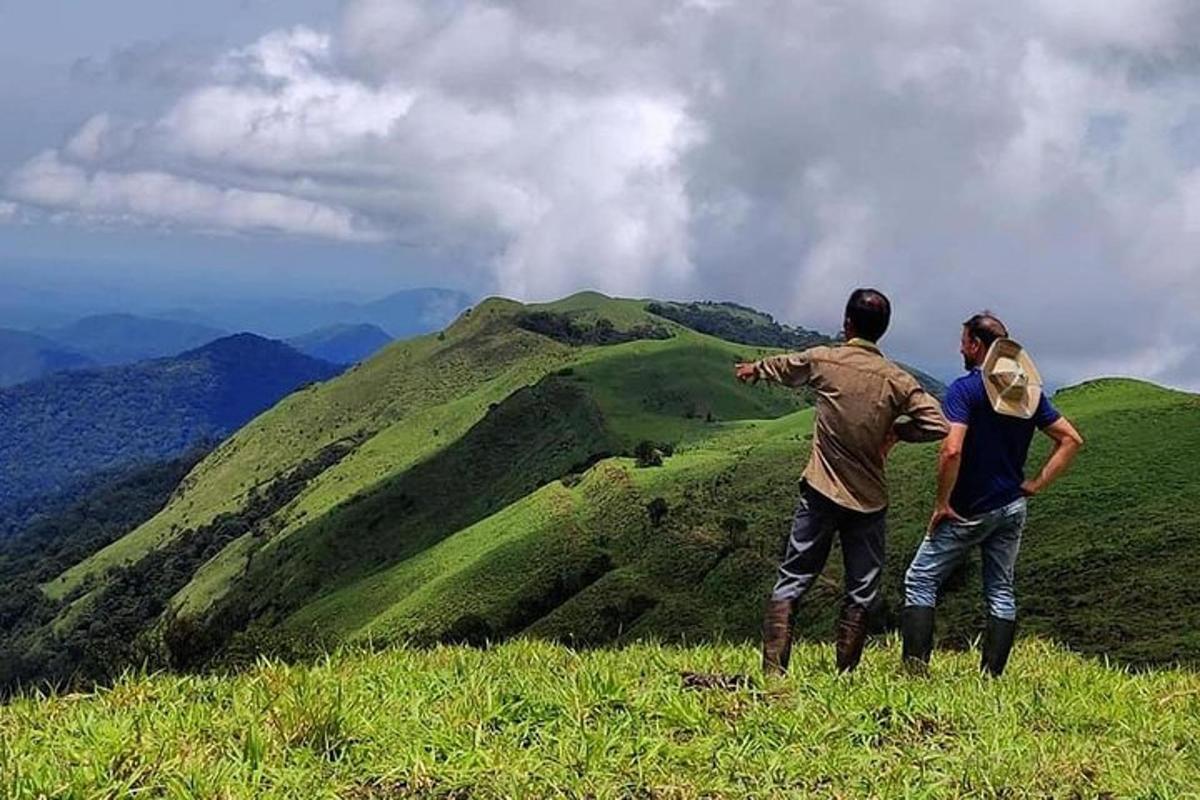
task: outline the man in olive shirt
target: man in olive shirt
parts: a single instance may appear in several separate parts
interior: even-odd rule
[[[840,535],[845,567],[846,592],[836,631],[836,662],[839,672],[852,671],[859,662],[866,636],[868,610],[877,601],[883,569],[887,496],[884,460],[895,441],[924,442],[945,438],[949,429],[936,399],[927,393],[913,377],[884,357],[877,344],[889,325],[891,309],[887,297],[874,289],[859,289],[851,294],[844,315],[845,344],[820,347],[736,365],[736,378],[747,383],[765,379],[791,386],[810,386],[817,395],[815,425],[811,456],[803,475],[800,498],[777,580],[768,602],[764,621],[763,668],[769,674],[783,674],[788,666],[795,612],[799,601],[825,567],[835,531]]]

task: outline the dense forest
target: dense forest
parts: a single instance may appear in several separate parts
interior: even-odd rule
[[[336,376],[343,368],[300,354],[282,343],[247,334],[222,339],[176,357],[123,366],[60,373],[0,391],[0,519],[27,519],[30,501],[76,492],[97,472],[111,471],[173,458],[207,441],[220,440],[299,387]]]

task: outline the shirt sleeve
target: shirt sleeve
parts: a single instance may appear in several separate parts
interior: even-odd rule
[[[970,399],[962,381],[956,381],[948,388],[943,404],[943,411],[946,418],[950,423],[968,425],[970,420]]]
[[[949,426],[936,399],[917,384],[907,395],[902,412],[904,416],[894,424],[893,428],[898,438],[903,441],[916,443],[936,441],[944,438],[949,432]]]
[[[797,387],[808,383],[811,378],[812,370],[812,359],[810,350],[773,356],[756,362],[756,373],[759,378],[769,380],[789,386]]]
[[[1038,429],[1044,429],[1055,423],[1061,418],[1061,414],[1053,405],[1043,390],[1033,419]]]

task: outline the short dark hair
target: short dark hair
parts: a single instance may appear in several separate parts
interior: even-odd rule
[[[886,296],[877,290],[869,288],[858,288],[851,294],[846,306],[845,315],[850,322],[856,335],[873,342],[878,341],[886,331],[890,321],[891,309],[890,302]]]
[[[970,337],[977,339],[989,348],[997,339],[1009,337],[1008,331],[1003,322],[990,311],[986,310],[974,315],[963,323]]]

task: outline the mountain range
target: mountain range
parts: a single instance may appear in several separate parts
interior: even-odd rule
[[[377,326],[369,324],[341,324],[327,327],[287,340],[288,344],[297,350],[312,357],[339,364],[352,364],[364,360],[393,341],[392,337]]]
[[[126,366],[85,369],[59,373],[0,391],[0,518],[11,526],[35,513],[42,498],[70,492],[95,474],[172,458],[206,442],[217,442],[297,388],[338,375],[342,367],[302,355],[285,344],[246,333],[221,339],[171,358],[146,361]]]
[[[75,352],[83,354],[95,364],[106,366],[128,364],[144,360],[173,356],[228,335],[226,331],[206,325],[142,317],[129,314],[109,314],[86,317],[64,326],[39,332],[44,336]]]
[[[0,388],[14,385],[29,381],[50,373],[91,366],[95,363],[91,358],[40,335],[24,331],[0,329]]]
[[[115,366],[177,355],[229,335],[229,331],[242,331],[287,340],[294,348],[313,357],[339,364],[351,364],[365,359],[398,336],[413,336],[442,328],[471,301],[464,293],[439,289],[404,290],[367,303],[294,299],[271,301],[256,300],[233,301],[206,313],[190,308],[169,309],[150,314],[107,313],[84,316],[65,324],[31,330],[0,329],[0,388],[20,384],[52,373],[92,366]],[[36,317],[35,308],[24,314],[18,300],[9,300],[17,305],[4,311],[6,318]]]
[[[394,338],[404,338],[441,329],[473,302],[472,296],[454,290],[431,288],[401,290],[371,301],[359,302],[298,298],[276,299],[247,298],[240,300],[228,300],[220,305],[160,312],[155,316],[193,323],[197,322],[230,330],[251,330],[271,338],[289,339],[321,329],[339,325],[374,325]]]

